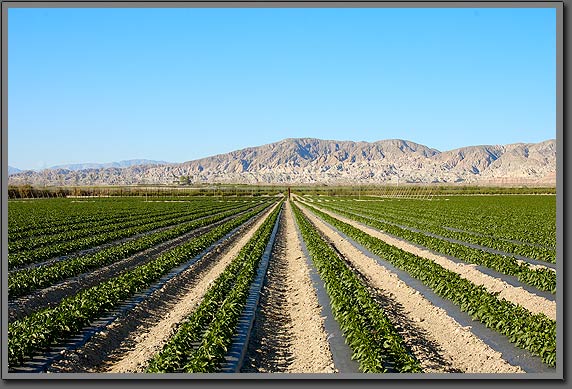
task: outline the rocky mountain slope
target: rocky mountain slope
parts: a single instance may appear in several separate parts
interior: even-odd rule
[[[554,139],[534,144],[520,143],[505,145],[470,146],[443,152],[409,141],[396,139],[371,142],[334,141],[309,138],[296,138],[256,147],[252,147],[188,162],[156,166],[138,165],[121,168],[114,167],[87,169],[75,171],[68,169],[48,169],[41,172],[26,171],[9,176],[9,184],[60,185],[103,185],[164,184],[179,182],[181,176],[189,177],[191,183],[324,183],[328,184],[425,183],[534,182],[555,183],[556,161],[556,143]]]

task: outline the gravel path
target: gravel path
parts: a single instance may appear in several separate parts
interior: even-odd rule
[[[499,292],[499,297],[520,305],[534,314],[538,313],[542,313],[551,319],[556,320],[556,302],[548,300],[527,291],[524,288],[511,285],[504,281],[485,274],[477,269],[475,264],[466,264],[456,263],[441,255],[426,249],[422,249],[402,240],[392,237],[387,234],[322,208],[321,211],[355,227],[391,245],[424,258],[432,260],[446,269],[454,272],[477,285],[482,285],[490,292],[495,293]]]
[[[305,262],[294,220],[290,203],[286,202],[281,218],[276,243],[273,250],[265,284],[262,290],[257,314],[242,372],[281,373],[334,373],[335,369],[322,319],[320,315],[321,309],[309,275],[309,270]]]
[[[377,293],[378,299],[412,351],[421,362],[425,372],[436,373],[462,372],[467,373],[523,373],[523,369],[511,365],[502,358],[500,353],[493,350],[480,339],[470,332],[468,327],[463,327],[446,313],[443,309],[436,307],[417,291],[409,287],[394,274],[378,264],[344,239],[336,232],[306,209],[302,208],[304,213],[318,229],[355,268]]]

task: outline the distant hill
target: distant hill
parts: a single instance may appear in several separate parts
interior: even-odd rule
[[[8,166],[8,175],[10,175],[18,173],[22,171],[23,170],[10,166]]]
[[[142,159],[135,159],[131,160],[123,160],[118,162],[102,163],[86,163],[74,164],[58,165],[50,167],[47,169],[55,170],[59,169],[75,171],[81,170],[92,169],[111,168],[109,167],[119,168],[123,168],[132,166],[145,165],[162,165],[169,164],[169,162],[162,161],[158,161]]]
[[[23,172],[10,176],[10,184],[41,183],[48,185],[98,185],[163,184],[178,182],[180,176],[188,176],[193,183],[284,183],[363,184],[402,183],[534,183],[555,184],[556,160],[556,143],[554,139],[538,143],[519,143],[504,145],[489,145],[469,146],[443,152],[408,140],[394,139],[369,142],[338,141],[309,138],[290,138],[273,143],[177,164],[168,164],[159,166],[145,165],[134,165],[126,167],[104,167],[80,170],[62,169],[50,169],[39,172]]]

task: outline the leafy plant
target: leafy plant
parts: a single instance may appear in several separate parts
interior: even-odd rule
[[[498,293],[490,293],[482,286],[478,286],[432,261],[387,244],[380,240],[311,206],[305,205],[315,214],[358,242],[372,252],[397,267],[409,273],[409,275],[420,280],[437,294],[452,301],[475,320],[479,320],[487,327],[504,335],[517,346],[541,357],[544,363],[550,366],[554,366],[556,362],[556,322],[550,319],[543,314],[533,314],[524,308],[506,300],[497,298]]]
[[[251,208],[251,204],[240,207],[235,207],[231,211],[222,212],[212,216],[207,216],[218,210],[216,208],[198,213],[195,220],[161,231],[146,235],[140,238],[103,249],[95,253],[68,259],[44,266],[9,273],[8,278],[9,297],[12,298],[20,296],[40,288],[52,285],[56,282],[108,265],[137,253],[201,227],[209,225]]]
[[[230,345],[238,320],[246,302],[251,284],[255,277],[260,260],[268,243],[273,228],[278,218],[280,207],[277,207],[269,216],[242,249],[236,257],[213,283],[206,293],[198,308],[183,322],[174,336],[167,342],[162,351],[152,358],[147,369],[148,373],[187,372],[215,372],[223,360]]]
[[[387,372],[387,363],[394,364],[397,372],[421,372],[420,364],[404,345],[403,340],[385,314],[381,306],[376,303],[369,293],[364,285],[324,239],[320,235],[298,208],[294,205],[293,210],[303,238],[313,261],[326,287],[327,292],[331,300],[332,311],[346,337],[347,342],[353,351],[352,357],[358,360],[362,371],[368,373],[376,373]]]
[[[175,267],[191,259],[232,230],[244,223],[260,211],[253,211],[233,219],[181,245],[169,250],[146,264],[125,272],[96,286],[83,290],[72,296],[65,298],[56,306],[38,311],[10,324],[8,330],[8,361],[10,366],[16,366],[35,353],[48,347],[58,341],[76,333],[92,320],[134,294],[143,290],[159,279]]]
[[[341,207],[332,207],[321,204],[321,207],[332,210],[349,218],[403,239],[444,254],[453,256],[466,262],[484,266],[497,271],[501,273],[517,277],[521,282],[526,283],[541,290],[548,291],[555,294],[556,288],[556,273],[548,268],[533,268],[527,263],[519,263],[515,257],[496,254],[483,250],[452,242],[432,236],[422,232],[414,231],[377,219],[377,217],[366,216],[362,214],[348,211]]]

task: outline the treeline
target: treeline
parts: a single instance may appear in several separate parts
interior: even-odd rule
[[[288,195],[288,187],[284,186],[260,185],[229,185],[216,184],[208,186],[181,187],[165,186],[130,186],[68,187],[34,187],[30,185],[8,186],[8,195],[10,199],[33,198],[88,197],[135,196],[159,197],[204,196],[226,197],[233,196],[274,196],[280,194]],[[347,196],[380,196],[410,198],[428,198],[441,195],[500,194],[556,194],[556,187],[512,187],[454,186],[416,185],[386,186],[360,185],[352,186],[294,186],[290,188],[292,192],[302,195]]]
[[[152,187],[148,186],[142,187],[135,186],[131,187],[124,186],[112,187],[35,187],[30,185],[8,186],[8,199],[56,198],[75,197],[98,197],[133,196],[167,198],[177,197],[200,196],[228,197],[231,196],[272,196],[284,193],[286,189],[282,187],[258,186],[226,186],[220,185],[197,187]]]
[[[411,198],[425,198],[433,196],[445,195],[502,194],[556,194],[556,187],[520,187],[516,186],[512,187],[504,186],[493,187],[475,186],[460,186],[450,185],[446,186],[424,185],[413,185],[409,184],[398,186],[372,186],[368,185],[360,186],[307,186],[292,188],[293,193],[301,194],[331,196],[381,196]]]

